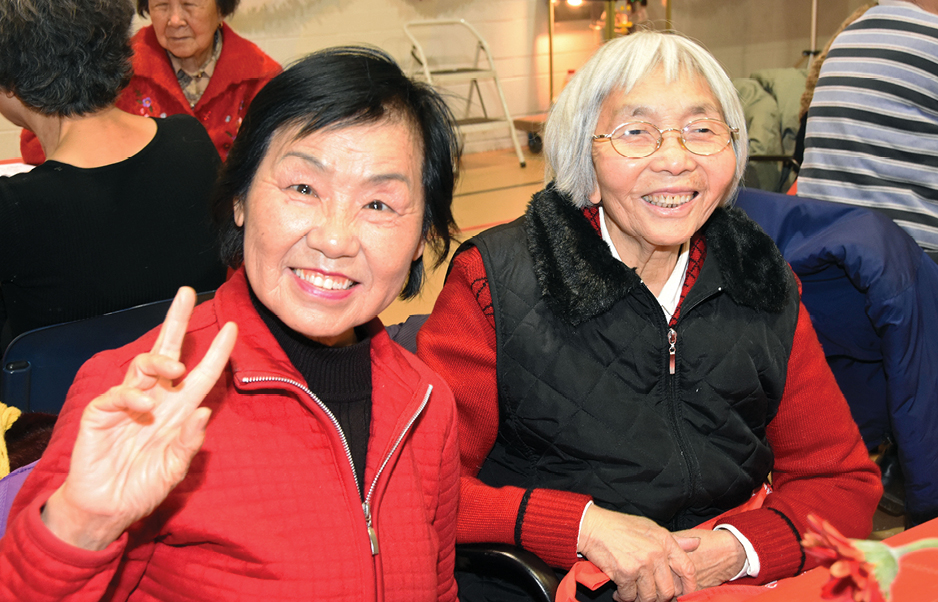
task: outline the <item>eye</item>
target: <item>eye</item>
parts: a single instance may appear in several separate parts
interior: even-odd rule
[[[615,136],[621,140],[634,140],[646,137],[647,136],[652,136],[649,125],[641,123],[629,123],[619,127],[620,128]]]
[[[289,187],[297,192],[302,195],[311,195],[315,196],[315,193],[311,186],[304,184],[296,184]]]
[[[381,211],[389,209],[388,205],[381,201],[377,200],[373,200],[365,205],[366,208]]]

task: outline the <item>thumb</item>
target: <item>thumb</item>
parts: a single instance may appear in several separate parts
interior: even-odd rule
[[[684,552],[692,552],[696,550],[700,545],[701,539],[698,537],[674,536],[675,540]]]

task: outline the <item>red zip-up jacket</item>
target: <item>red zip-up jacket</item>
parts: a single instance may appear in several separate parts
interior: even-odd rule
[[[238,323],[238,340],[226,370],[202,404],[213,409],[203,447],[195,457],[187,475],[160,506],[103,551],[78,550],[56,538],[40,520],[41,507],[66,476],[82,409],[98,394],[122,380],[131,359],[152,347],[156,331],[123,348],[97,355],[84,366],[71,389],[49,447],[14,502],[7,534],[0,541],[0,600],[138,600],[418,601],[455,600],[454,549],[459,470],[454,401],[447,385],[415,357],[392,342],[377,319],[370,323],[373,390],[372,420],[365,472],[365,507],[340,434],[252,306],[242,268],[219,290],[213,300],[197,307],[189,324],[181,359],[190,369],[199,361],[224,322]]]

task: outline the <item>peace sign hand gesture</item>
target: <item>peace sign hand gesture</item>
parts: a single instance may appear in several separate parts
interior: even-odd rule
[[[49,499],[42,512],[42,520],[55,535],[70,544],[90,550],[104,549],[136,521],[150,514],[185,476],[192,459],[202,445],[211,410],[200,405],[223,371],[235,343],[238,327],[230,322],[220,330],[202,361],[177,386],[172,383],[185,373],[185,367],[179,360],[182,344],[195,302],[195,291],[184,286],[178,292],[169,310],[153,349],[134,358],[122,383],[94,399],[84,410],[65,482]]]

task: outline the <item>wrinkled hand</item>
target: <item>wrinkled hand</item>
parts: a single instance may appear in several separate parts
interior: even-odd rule
[[[179,360],[183,340],[195,301],[195,291],[185,286],[179,290],[169,310],[153,349],[134,358],[129,367],[123,382],[93,400],[84,410],[72,455],[69,473],[63,485],[50,497],[43,510],[42,519],[53,533],[70,544],[87,549],[102,549],[118,538],[131,524],[150,514],[185,476],[192,459],[201,446],[211,410],[199,406],[221,374],[235,343],[238,328],[232,323],[226,324],[217,335],[202,361],[177,386],[172,383],[185,373],[185,367]]]
[[[717,586],[733,578],[741,571],[746,559],[745,550],[739,540],[728,530],[716,530],[692,529],[673,533],[677,537],[694,538],[699,539],[699,545],[695,550],[690,552],[689,556],[696,568],[697,585],[700,589]]]
[[[698,545],[698,540],[678,537],[646,518],[614,512],[592,505],[585,513],[578,543],[578,551],[594,564],[615,582],[617,589],[614,599],[623,602],[663,602],[697,589],[694,565],[687,553]]]

